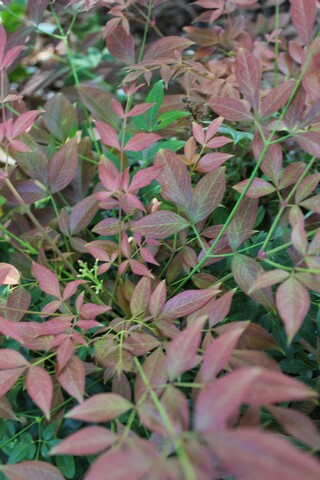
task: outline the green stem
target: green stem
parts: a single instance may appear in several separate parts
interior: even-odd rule
[[[283,205],[278,212],[274,220],[261,249],[261,252],[265,250],[274,232],[287,205],[284,205]],[[291,199],[304,178],[311,168],[316,159],[315,157],[312,157],[309,163],[304,170],[302,174],[298,180],[293,187],[285,201],[288,204]]]
[[[252,182],[256,175],[264,158],[274,136],[287,110],[299,88],[303,77],[309,66],[315,52],[315,47],[309,50],[308,56],[293,90],[272,131],[264,143],[264,146],[258,160],[246,185],[235,205],[231,211],[225,223],[217,237],[209,249],[203,257],[187,276],[180,283],[171,295],[172,296],[176,294],[199,269],[207,259],[214,249],[234,217],[242,201],[250,187]],[[319,30],[317,38],[320,34]]]
[[[134,359],[139,373],[150,395],[152,400],[156,407],[163,421],[164,426],[169,434],[174,445],[177,453],[184,476],[184,480],[196,480],[196,476],[194,470],[187,454],[185,450],[183,442],[180,438],[176,436],[174,428],[166,411],[158,397],[152,387],[144,371],[140,364],[138,359],[135,357]]]
[[[50,236],[48,235],[46,231],[34,215],[29,207],[24,201],[9,179],[4,182],[13,195],[19,204],[24,208],[25,212],[35,226],[41,233],[57,256],[60,257],[63,262],[67,268],[73,275],[73,276],[77,277],[78,273],[73,266],[57,246]],[[96,303],[100,305],[105,305],[102,301],[88,285],[84,283],[84,286],[87,292]]]

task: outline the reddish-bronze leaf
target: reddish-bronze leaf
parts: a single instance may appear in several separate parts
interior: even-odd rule
[[[117,440],[117,435],[109,429],[98,426],[88,426],[90,427],[85,427],[70,435],[53,448],[50,453],[52,455],[76,455],[74,456],[92,455],[96,454],[104,450]]]
[[[233,257],[232,266],[232,271],[235,279],[240,288],[248,295],[252,298],[259,303],[263,305],[267,308],[273,310],[274,308],[274,302],[270,287],[266,287],[255,291],[249,294],[250,289],[254,286],[255,281],[258,276],[264,272],[262,266],[252,258],[250,257],[239,254],[237,254]]]
[[[78,155],[77,140],[78,139],[74,138],[70,140],[53,155],[49,162],[48,169],[48,180],[49,186],[51,193],[55,193],[60,191],[70,184],[76,172],[78,161]]]
[[[258,212],[258,203],[257,199],[244,197],[240,205],[233,218],[229,224],[227,228],[227,235],[228,241],[233,251],[237,250],[239,246],[251,236],[254,225]]]
[[[149,238],[160,239],[164,239],[180,231],[189,226],[189,223],[185,219],[173,212],[165,210],[161,210],[146,216],[140,220],[136,221],[131,224],[131,230]]]
[[[32,267],[32,273],[38,282],[41,290],[48,295],[54,296],[59,299],[62,299],[60,289],[59,281],[57,276],[47,268],[39,264],[40,263],[33,262]]]
[[[100,393],[92,396],[86,401],[70,410],[66,416],[70,418],[91,422],[103,423],[114,419],[132,408],[132,404],[122,397],[116,394],[110,393]]]
[[[166,364],[166,369],[170,380],[173,380],[186,371],[194,367],[198,363],[197,352],[200,342],[202,330],[206,321],[206,317],[203,316],[196,319],[181,332],[177,335],[175,339],[169,343],[167,347]]]
[[[224,117],[226,120],[235,121],[242,121],[247,122],[251,120],[252,116],[250,110],[250,106],[247,101],[242,101],[231,98],[211,97],[209,101],[209,105],[211,109],[219,115]]]
[[[135,58],[134,37],[126,32],[121,26],[119,26],[106,36],[106,44],[109,51],[114,57],[126,64],[130,64],[134,63]]]
[[[26,369],[26,367],[19,367],[21,368],[16,368],[8,370],[0,370],[0,397],[4,396],[13,386],[21,375],[23,374]]]
[[[1,465],[1,470],[5,475],[8,480],[25,480],[29,479],[36,480],[64,480],[64,478],[58,469],[54,466],[48,463],[40,461],[24,461],[17,464],[13,464]]]
[[[246,397],[249,389],[261,372],[261,368],[244,368],[231,373],[220,378],[201,390],[197,398],[195,406],[195,429],[206,434],[219,430],[224,430],[228,425],[228,420],[233,419],[239,413],[240,405],[247,402]]]
[[[75,355],[73,355],[68,362],[61,371],[57,377],[59,383],[62,387],[65,390],[73,397],[77,399],[79,403],[83,402],[84,389],[85,383],[85,368],[83,362]]]
[[[182,162],[177,154],[168,150],[162,150],[155,156],[155,165],[162,168],[161,172],[156,181],[162,186],[162,195],[164,199],[168,200],[174,204],[179,206],[187,213],[192,199],[191,180],[187,167]]]
[[[259,107],[259,93],[261,77],[261,65],[258,59],[252,54],[247,50],[240,48],[238,51],[236,59],[236,77],[240,87],[241,92],[243,93],[244,97],[249,103],[253,108],[253,109],[257,111]]]
[[[319,477],[320,463],[309,454],[301,452],[291,444],[278,436],[277,435],[251,428],[239,428],[239,429],[220,432],[206,437],[214,453],[227,475],[235,476],[237,479],[254,480],[267,480],[279,478],[294,480],[317,480]]]
[[[50,375],[41,367],[34,365],[29,368],[26,379],[26,387],[28,392],[30,396],[34,402],[41,410],[45,415],[48,420],[50,419],[50,412],[53,396],[53,383]]]
[[[272,414],[283,429],[289,434],[314,449],[319,449],[320,445],[320,433],[315,424],[308,416],[301,412],[287,407],[281,407],[269,406],[268,409]]]
[[[290,0],[291,5],[290,12],[291,19],[294,27],[299,36],[306,46],[311,40],[314,26],[317,16],[317,4],[316,0]]]
[[[198,290],[189,290],[178,294],[169,300],[167,302],[161,312],[161,316],[165,317],[174,318],[179,318],[183,316],[188,315],[199,309],[205,305],[205,304],[219,293],[218,287],[214,288]]]
[[[192,194],[192,199],[188,215],[191,220],[195,224],[205,219],[219,206],[225,191],[225,168],[222,167],[213,172],[206,174],[198,183]]]
[[[291,277],[283,283],[277,290],[276,297],[276,303],[280,316],[283,320],[288,337],[289,344],[300,328],[310,308],[310,298],[307,289],[293,277]]]

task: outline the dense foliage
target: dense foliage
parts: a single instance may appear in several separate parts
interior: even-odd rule
[[[164,0],[17,0],[0,2],[0,208],[0,335],[0,478],[11,480],[83,479],[88,480],[239,480],[318,480],[320,475],[320,446],[318,394],[320,387],[319,365],[320,223],[319,163],[320,153],[320,43],[317,0],[205,0],[172,2]]]

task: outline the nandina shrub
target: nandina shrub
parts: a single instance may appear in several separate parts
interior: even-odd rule
[[[170,479],[317,480],[320,470],[316,455],[320,446],[317,399],[319,388],[320,196],[319,192],[320,122],[320,49],[316,0],[200,0],[175,4],[161,0],[110,0],[1,2],[0,49],[0,173],[1,227],[0,379],[1,479]],[[166,20],[173,15],[184,28],[166,31]]]

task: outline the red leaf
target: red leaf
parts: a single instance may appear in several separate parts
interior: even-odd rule
[[[22,133],[26,132],[33,124],[35,120],[42,112],[40,111],[29,111],[24,113],[20,114],[16,121],[14,122],[12,132],[12,137],[16,137]]]
[[[66,286],[63,292],[63,300],[66,300],[73,296],[76,293],[79,286],[86,283],[85,280],[75,280],[70,282],[66,285]]]
[[[218,379],[208,386],[201,390],[197,398],[195,406],[195,429],[207,434],[217,430],[221,431],[227,427],[228,420],[233,418],[238,414],[241,404],[247,403],[246,396],[249,388],[253,384],[260,373],[261,368],[246,368],[238,370]]]
[[[5,370],[13,369],[16,368],[26,366],[28,365],[28,361],[18,352],[15,350],[14,350],[6,348],[0,350],[0,369]]]
[[[288,336],[288,342],[290,343],[300,328],[310,308],[310,298],[307,289],[293,277],[292,277],[287,280],[277,289],[276,298],[276,305],[280,315],[285,325],[286,332]]]
[[[276,191],[276,188],[268,182],[266,180],[258,178],[254,178],[250,185],[250,186],[245,195],[249,198],[259,198],[270,194]],[[244,190],[249,181],[247,178],[233,187],[235,190],[241,194]]]
[[[90,455],[94,455],[104,450],[117,440],[117,435],[109,429],[98,426],[88,426],[90,427],[85,427],[70,435],[53,448],[50,452],[51,455],[73,455],[77,456]]]
[[[155,103],[145,103],[143,104],[137,105],[132,108],[127,115],[127,117],[132,117],[140,115],[146,113],[151,107],[155,105]]]
[[[128,467],[130,470],[130,480],[140,480],[144,478],[150,478],[149,474],[155,470],[155,458],[149,454],[148,450],[137,449],[130,449],[128,448],[124,451],[117,449],[113,449],[98,457],[93,463],[84,478],[84,480],[106,480],[106,472],[111,472],[112,478],[115,480],[128,480]]]
[[[232,300],[235,290],[231,290],[223,295],[218,299],[213,302],[208,311],[209,323],[210,327],[212,327],[223,320],[228,314],[231,306]]]
[[[52,194],[60,191],[70,184],[75,174],[77,168],[78,158],[77,139],[73,138],[67,143],[59,149],[57,153],[55,153],[49,162],[48,169],[48,185]]]
[[[145,186],[150,184],[153,180],[157,178],[161,172],[162,168],[160,167],[149,167],[144,169],[140,169],[133,177],[132,181],[131,181],[129,190],[133,193],[137,193],[139,189]]]
[[[67,364],[62,370],[57,377],[59,383],[65,391],[66,391],[73,397],[77,399],[79,403],[83,402],[84,389],[85,385],[85,368],[83,362],[74,354],[70,359]]]
[[[258,212],[258,202],[256,199],[252,199],[244,197],[233,218],[226,229],[228,241],[233,251],[237,250],[239,246],[251,236]]]
[[[2,68],[2,63],[5,49],[7,41],[7,36],[6,31],[3,26],[1,22],[0,25],[0,64]]]
[[[319,73],[320,65],[320,54],[314,53],[313,54],[311,61],[303,77],[303,86],[306,91],[311,99],[315,102],[312,108],[314,108],[318,99],[319,101],[320,79]],[[307,122],[307,125],[310,125],[312,123],[317,123],[314,121],[308,123],[308,116],[304,118],[304,122]]]
[[[106,36],[106,44],[109,51],[114,57],[127,64],[131,64],[134,63],[135,58],[134,37],[126,32],[121,26],[119,26]]]
[[[158,347],[160,343],[158,339],[151,335],[146,333],[131,333],[129,337],[125,339],[124,348],[133,354],[138,356],[143,355],[156,347]]]
[[[300,205],[305,208],[312,211],[317,212],[315,213],[320,213],[320,194],[313,196],[301,202]]]
[[[72,209],[69,220],[70,232],[71,235],[76,234],[80,232],[87,227],[95,215],[98,209],[98,203],[96,198],[94,195],[90,195],[85,198],[76,204]]]
[[[281,174],[282,164],[282,152],[281,148],[279,144],[271,144],[268,148],[264,155],[262,162],[260,163],[260,167],[263,173],[276,185],[277,185]],[[260,134],[258,131],[255,131],[253,144],[252,144],[254,156],[256,161],[260,160],[260,156],[261,156],[264,148],[264,144]],[[268,131],[264,133],[268,136]]]
[[[217,133],[223,122],[223,117],[218,117],[210,123],[206,131],[206,142],[207,142]],[[233,141],[226,137],[218,137],[218,139],[221,138],[228,140],[228,142],[229,142]],[[209,146],[208,142],[207,145],[208,146]]]
[[[143,318],[147,312],[149,300],[151,295],[151,282],[150,278],[144,277],[139,281],[134,290],[130,302],[130,309],[132,314],[134,318]]]
[[[2,262],[0,262],[0,284],[3,285],[15,285],[19,284],[20,280],[20,274],[18,270],[13,266],[10,264]]]
[[[1,465],[1,470],[5,475],[8,480],[30,480],[28,479],[37,480],[64,480],[64,478],[57,468],[50,464],[40,461],[24,461],[17,464],[13,464]]]
[[[226,161],[230,158],[232,157],[232,155],[224,153],[217,152],[215,153],[210,153],[205,155],[199,160],[195,169],[195,170],[199,172],[208,173],[212,172],[216,170]]]
[[[53,296],[59,299],[62,299],[58,277],[52,272],[47,268],[39,264],[40,263],[33,262],[32,267],[32,273],[34,277],[35,277],[39,284],[39,288],[45,293],[49,295]]]
[[[53,396],[53,385],[51,377],[43,368],[35,365],[29,368],[26,379],[26,387],[28,392],[30,396],[34,402],[41,410],[45,415],[48,420],[50,419],[50,412]]]
[[[106,422],[116,418],[132,408],[132,404],[119,395],[111,393],[102,393],[94,395],[80,405],[76,406],[67,413],[67,417],[84,421],[93,422]]]
[[[178,294],[169,300],[165,305],[161,313],[163,317],[176,319],[190,314],[204,306],[205,304],[219,293],[219,289],[209,288],[210,289],[194,290],[189,290]]]
[[[286,407],[277,407],[273,406],[267,408],[269,410],[280,425],[289,435],[294,437],[314,449],[318,449],[320,445],[320,434],[317,428],[311,419],[306,415],[299,411]]]
[[[157,180],[162,188],[162,192],[161,193],[163,198],[181,207],[186,212],[188,212],[189,205],[192,197],[191,180],[189,172],[186,166],[181,161],[177,154],[168,150],[162,150],[156,154],[154,163],[155,165],[163,168]]]
[[[167,379],[165,372],[166,366],[166,358],[161,347],[150,354],[145,361],[142,368],[147,378],[150,385],[155,392],[160,395],[165,387]],[[136,378],[134,393],[135,400],[137,403],[144,393],[148,391],[139,373]]]
[[[287,81],[274,88],[269,91],[267,95],[263,98],[261,106],[261,116],[266,117],[280,110],[287,102],[293,90],[295,83],[292,81]]]
[[[149,310],[152,316],[158,316],[161,312],[165,304],[166,300],[166,281],[164,280],[157,285],[150,298],[149,305]]]
[[[182,51],[190,46],[195,43],[183,37],[175,36],[169,36],[156,41],[151,44],[152,45],[147,45],[146,51],[143,57],[143,63],[150,63],[150,60],[157,61],[161,58],[169,58],[173,56],[175,51]]]
[[[240,337],[247,327],[247,322],[242,322],[243,325],[240,324],[231,330],[226,332],[216,339],[214,339],[206,350],[203,356],[203,362],[200,371],[200,376],[201,382],[208,382],[214,380],[215,376],[223,369],[225,368],[233,351],[237,344]]]
[[[104,313],[111,310],[111,307],[104,305],[97,305],[93,303],[87,303],[83,305],[82,305],[79,312],[80,314],[81,319],[85,319],[89,320],[91,319],[95,319],[95,317]]]
[[[320,180],[320,173],[316,173],[316,174],[309,175],[301,181],[301,182],[297,188],[295,195],[295,202],[298,203],[302,201],[310,195],[317,187]]]
[[[255,380],[254,384],[249,389],[246,395],[246,403],[256,406],[282,402],[311,400],[317,397],[317,392],[304,384],[280,372],[267,369],[261,369],[260,373]]]
[[[301,39],[304,43],[306,45],[311,41],[313,32],[314,25],[317,17],[317,0],[290,0],[291,5],[290,12],[292,23],[297,33]]]
[[[203,128],[198,123],[194,122],[192,122],[192,130],[193,136],[198,143],[203,146],[205,143],[205,133]]]
[[[227,137],[223,136],[218,136],[220,137],[212,138],[206,145],[207,148],[216,149],[226,145],[227,144],[232,142],[233,140]]]
[[[77,89],[79,93],[81,100],[92,114],[95,119],[100,120],[109,124],[113,126],[117,126],[118,118],[112,107],[112,95],[108,92],[99,88],[97,88],[85,85],[80,85]]]
[[[2,64],[2,68],[4,69],[8,68],[11,64],[18,56],[25,47],[23,45],[19,45],[12,48],[5,53]]]
[[[223,167],[211,173],[206,174],[197,184],[196,188],[194,189],[191,203],[189,216],[192,221],[195,224],[202,220],[206,219],[218,206],[225,192],[225,168]]]
[[[135,152],[144,150],[161,138],[161,136],[157,134],[151,133],[137,133],[127,142],[124,148],[125,151],[133,151]]]
[[[239,84],[240,89],[243,94],[245,98],[254,109],[254,110],[258,110],[259,106],[259,93],[261,77],[261,65],[258,59],[252,54],[247,50],[240,48],[238,51],[236,59],[236,78]]]
[[[268,287],[257,290],[249,294],[250,290],[253,286],[257,277],[264,272],[262,266],[252,258],[240,254],[236,254],[233,258],[232,263],[232,271],[235,279],[240,288],[249,296],[259,303],[263,305],[267,308],[273,310],[274,304],[271,289]]]
[[[319,131],[314,130],[316,131],[311,131],[295,135],[294,137],[301,148],[311,155],[320,158],[320,146]]]
[[[26,368],[27,367],[19,367],[21,368],[17,368],[8,370],[0,370],[0,397],[4,396],[11,388],[16,382],[21,375],[22,375]]]
[[[69,361],[73,354],[74,353],[73,344],[69,336],[66,336],[64,340],[62,340],[57,350],[56,355],[57,364],[56,367],[56,372],[60,374],[61,371],[66,365]],[[78,324],[80,322],[77,322],[77,326]]]
[[[197,352],[200,343],[202,330],[206,321],[206,317],[203,316],[195,320],[182,331],[178,334],[176,338],[168,344],[166,352],[166,370],[169,376],[169,380],[173,380],[186,371],[194,367],[198,363],[197,356]]]
[[[21,320],[25,314],[24,312],[28,309],[31,302],[31,295],[28,290],[20,286],[20,287],[14,289],[10,294],[7,300],[6,306],[13,309],[13,311],[8,311],[7,318],[14,322],[17,322]]]
[[[6,397],[2,397],[1,399],[0,397],[0,418],[3,418],[11,420],[18,420],[18,419],[15,415],[10,403],[7,399]]]
[[[101,138],[101,140],[105,145],[110,146],[118,150],[120,150],[121,149],[120,144],[116,130],[108,124],[104,122],[100,121],[96,121],[95,126]]]
[[[152,278],[154,278],[150,271],[147,267],[138,261],[133,259],[132,259],[128,261],[128,262],[133,273],[137,275],[144,276]]]
[[[247,122],[251,120],[252,116],[250,110],[250,105],[246,101],[242,101],[230,98],[211,97],[209,101],[209,105],[211,109],[219,115],[223,116],[226,120],[235,121],[242,121]]]
[[[281,176],[279,184],[279,189],[283,189],[297,182],[300,177],[305,169],[306,165],[302,162],[295,162],[295,163],[288,165]]]
[[[48,463],[35,461],[24,461],[14,465],[6,464],[8,465],[1,465],[1,470],[5,475],[8,480],[28,480],[32,478],[32,480],[64,480],[64,478],[56,467]]]
[[[0,333],[6,337],[12,338],[18,342],[22,345],[24,345],[24,340],[18,327],[17,328],[18,323],[16,323],[12,322],[1,316],[0,317]]]
[[[320,463],[307,453],[303,453],[288,442],[273,434],[261,431],[257,429],[240,428],[236,430],[220,432],[207,438],[219,462],[228,475],[234,476],[238,479],[253,480],[287,479],[294,480],[317,480],[319,477]]]
[[[250,288],[249,293],[251,293],[262,288],[268,287],[276,284],[281,282],[286,279],[289,275],[289,272],[283,270],[277,269],[266,272],[265,272],[260,275],[256,278],[254,283],[252,287]]]
[[[171,211],[161,210],[146,216],[140,220],[132,223],[130,227],[132,231],[137,232],[149,238],[164,239],[180,231],[189,226],[189,223],[185,219]]]

